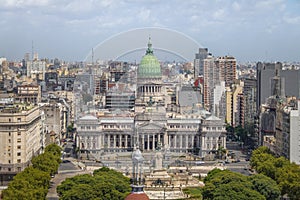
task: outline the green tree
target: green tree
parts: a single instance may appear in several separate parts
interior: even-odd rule
[[[109,200],[116,200],[123,199],[130,193],[131,189],[129,182],[129,178],[125,177],[122,173],[110,169],[105,167],[94,171],[93,176],[87,174],[83,175],[79,175],[65,180],[62,184],[58,186],[57,191],[61,198],[66,200],[71,199],[80,199],[84,198],[86,200],[92,199]],[[76,187],[79,185],[83,186],[85,187]],[[86,194],[86,191],[89,191],[88,194]],[[86,190],[81,192],[82,189]]]
[[[265,200],[265,197],[258,192],[244,185],[237,182],[230,182],[227,184],[222,184],[218,186],[214,192],[214,195],[213,200]]]
[[[276,200],[280,198],[280,191],[279,187],[276,182],[272,179],[262,174],[257,174],[249,177],[250,180],[253,186],[252,188],[257,191],[264,196],[267,200]]]
[[[271,178],[276,181],[278,185],[282,195],[286,195],[292,200],[296,200],[300,199],[300,182],[299,184],[300,176],[300,167],[293,163],[290,163],[287,159],[282,157],[276,158],[270,151],[267,147],[259,147],[258,149],[254,150],[250,161],[251,166],[255,168],[257,172],[261,173]]]
[[[54,174],[57,172],[59,165],[57,158],[57,157],[50,153],[46,152],[42,154],[33,158],[32,161],[32,163],[33,167],[45,172],[49,173],[50,174]]]
[[[208,173],[208,176],[204,179],[205,185],[202,194],[204,199],[231,199],[254,199],[265,199],[265,197],[258,192],[252,188],[252,184],[247,177],[241,174],[229,171],[230,170],[221,170],[215,169]]]
[[[281,194],[283,195],[287,194],[291,200],[293,200],[300,199],[300,181],[299,183],[300,177],[300,168],[294,163],[292,163],[288,165],[285,165],[277,170],[276,179],[279,186],[281,190]]]
[[[57,144],[51,143],[53,144],[48,144],[50,145],[46,146],[45,151],[45,153],[51,153],[57,157],[59,157],[60,159],[61,155],[61,150],[62,152],[61,146],[60,148]]]
[[[94,200],[98,199],[100,200],[102,199],[99,195],[99,198],[97,198],[97,197],[93,188],[93,187],[87,184],[77,184],[79,185],[74,185],[71,189],[65,192],[64,195],[62,195],[60,199],[63,200],[87,200],[89,199]]]

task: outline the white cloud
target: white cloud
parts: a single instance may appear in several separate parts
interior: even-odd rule
[[[30,7],[43,6],[45,6],[49,4],[49,0],[0,0],[0,4],[4,7],[11,8]]]
[[[279,8],[284,4],[284,0],[259,0],[261,1],[256,1],[255,7],[257,8],[269,10],[273,9],[274,7],[278,8],[279,6]]]
[[[226,14],[224,9],[220,9],[216,10],[213,14],[213,18],[217,20],[223,20],[225,16],[225,14]]]
[[[233,10],[238,11],[240,11],[241,7],[241,5],[235,1],[232,5]]]
[[[299,24],[300,26],[300,16],[290,17],[292,16],[284,16],[283,19],[286,23],[291,24]]]
[[[149,9],[143,8],[139,11],[139,12],[137,16],[139,21],[139,19],[146,22],[148,22],[150,20],[150,16],[151,12]]]

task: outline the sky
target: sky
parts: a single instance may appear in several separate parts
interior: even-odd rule
[[[34,52],[38,52],[40,58],[57,58],[69,61],[82,61],[92,49],[109,38],[122,32],[145,27],[155,27],[171,29],[182,33],[192,38],[204,47],[208,48],[211,53],[216,56],[232,55],[242,62],[251,61],[300,61],[300,0],[173,0],[0,0],[0,55],[10,60],[21,60],[26,52],[31,53],[33,44]]]

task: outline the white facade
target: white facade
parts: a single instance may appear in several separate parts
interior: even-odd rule
[[[43,136],[41,113],[39,107],[29,107],[25,106],[19,109],[17,108],[5,109],[0,112],[0,173],[18,172],[23,170],[24,168],[28,166],[33,156],[41,152],[45,137]]]
[[[295,162],[298,166],[300,163],[300,108],[299,110],[300,103],[298,100],[298,109],[296,110],[291,110],[290,115],[290,138],[289,143],[290,141],[289,147],[290,151],[290,160],[291,162]]]
[[[202,157],[204,157],[212,152],[215,152],[222,147],[222,148],[226,149],[226,129],[223,120],[220,119],[214,116],[211,116],[204,120],[201,126],[201,130],[199,139],[198,144],[200,150],[199,155]]]

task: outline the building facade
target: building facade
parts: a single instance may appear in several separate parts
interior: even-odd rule
[[[5,185],[7,181],[11,180],[12,176],[28,167],[33,156],[37,155],[42,151],[45,139],[43,131],[42,122],[42,117],[39,106],[21,105],[13,105],[11,106],[6,106],[6,108],[2,109],[0,113],[0,146],[1,150],[0,163],[0,175],[1,179],[0,184]]]
[[[171,98],[166,88],[171,89],[170,85],[162,80],[161,66],[156,57],[154,56],[151,41],[149,41],[145,56],[143,57],[137,70],[136,94],[135,98],[134,111],[130,110],[124,111],[118,113],[116,109],[108,110],[100,115],[95,113],[94,115],[88,114],[76,120],[75,125],[77,129],[76,144],[80,152],[81,157],[92,157],[97,160],[103,155],[107,153],[132,151],[137,145],[142,152],[155,152],[157,148],[161,147],[165,150],[176,153],[191,153],[203,156],[214,152],[221,146],[226,148],[226,139],[225,124],[218,118],[214,117],[208,118],[209,112],[204,112],[204,109],[199,109],[196,105],[200,101],[191,101],[182,99],[185,91],[188,99],[188,93],[193,93],[193,91],[184,89],[176,93],[177,101],[171,106]],[[209,140],[213,145],[207,145]],[[189,109],[181,109],[184,107],[189,107]],[[201,125],[204,124],[204,129]]]

